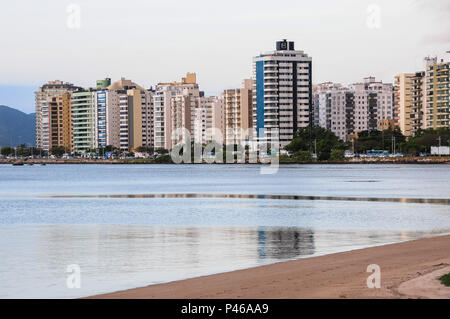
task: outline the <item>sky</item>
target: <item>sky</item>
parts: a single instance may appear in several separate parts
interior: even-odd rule
[[[86,87],[95,86],[95,80],[107,77],[117,80],[123,76],[145,87],[153,86],[159,82],[179,80],[187,72],[196,72],[199,85],[209,96],[228,88],[239,87],[242,79],[252,77],[252,58],[262,52],[274,50],[276,40],[287,39],[294,42],[297,50],[302,50],[313,58],[313,83],[330,81],[348,84],[360,81],[364,77],[373,76],[385,82],[392,82],[396,74],[423,70],[423,58],[428,55],[435,55],[446,60],[450,58],[446,51],[450,50],[450,4],[448,0],[317,0],[313,1],[293,0],[276,1],[270,0],[192,0],[188,1],[174,0],[129,0],[125,1],[99,0],[15,0],[3,4],[0,13],[0,103],[14,107],[29,113],[34,111],[34,90],[47,81],[58,79]]]

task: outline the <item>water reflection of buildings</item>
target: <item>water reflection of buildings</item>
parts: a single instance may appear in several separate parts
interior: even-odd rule
[[[315,252],[314,239],[314,233],[312,229],[290,228],[260,228],[258,231],[258,255],[259,259],[277,259],[279,260],[290,259],[306,255],[311,255]]]
[[[247,194],[231,194],[209,193],[169,193],[165,194],[151,193],[149,194],[96,194],[74,195],[56,195],[44,196],[42,197],[61,198],[194,198],[243,199],[261,199],[284,200],[303,200],[310,201],[314,200],[327,201],[344,201],[367,202],[382,202],[405,203],[433,204],[440,205],[450,205],[450,199],[436,198],[399,198],[393,197],[389,198],[369,197],[330,196],[294,195]]]

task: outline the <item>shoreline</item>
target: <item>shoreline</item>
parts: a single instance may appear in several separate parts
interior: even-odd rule
[[[159,164],[182,165],[266,165],[268,164],[256,163],[203,163],[187,163],[177,164],[170,162],[159,162],[153,159],[0,159],[0,165],[11,165],[19,163],[21,165],[35,165],[70,164],[137,164]],[[332,165],[341,164],[339,165],[351,164],[355,165],[362,164],[443,164],[450,164],[450,157],[435,157],[431,158],[427,157],[423,158],[417,157],[412,157],[410,158],[374,158],[354,159],[336,162],[322,161],[307,162],[287,161],[279,161],[280,165]]]
[[[321,256],[305,258],[235,271],[158,284],[87,297],[97,299],[202,299],[284,299],[329,298],[335,299],[350,298],[432,298],[436,295],[431,291],[427,294],[418,295],[416,290],[402,288],[406,286],[411,286],[410,282],[423,282],[427,286],[433,286],[426,281],[432,280],[434,287],[439,287],[430,274],[437,271],[442,271],[450,266],[450,234],[404,242],[384,245]],[[367,266],[375,263],[381,267],[381,289],[368,289],[366,283],[368,275]],[[450,299],[450,287],[441,286],[440,296]]]

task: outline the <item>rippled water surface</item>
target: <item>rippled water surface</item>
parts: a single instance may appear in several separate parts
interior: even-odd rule
[[[275,175],[261,175],[259,165],[76,165],[19,166],[0,165],[0,298],[23,297],[77,297],[261,265],[276,262],[408,240],[450,232],[450,165],[324,165],[282,166]],[[66,287],[67,265],[78,264],[81,270],[81,289],[70,289]]]

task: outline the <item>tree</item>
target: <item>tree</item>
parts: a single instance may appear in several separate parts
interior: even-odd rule
[[[284,148],[287,150],[295,154],[296,152],[303,151],[307,151],[311,153],[317,151],[317,155],[320,160],[328,160],[332,150],[335,149],[345,149],[345,144],[330,130],[317,126],[301,128],[295,133],[293,140]]]
[[[400,129],[398,127],[394,129],[390,128],[386,130],[382,131],[375,130],[367,131],[363,131],[358,133],[358,137],[355,141],[355,153],[364,153],[368,150],[382,150],[393,151],[392,148],[394,137],[395,139],[395,145],[399,146],[406,141],[406,137],[402,134]]]
[[[107,145],[104,149],[105,153],[116,153],[116,154],[120,153],[120,149],[112,145]]]
[[[65,147],[63,146],[55,146],[51,148],[51,154],[55,156],[60,157],[65,153]]]
[[[417,153],[421,152],[425,153],[430,152],[431,146],[439,146],[439,138],[441,141],[441,146],[450,145],[450,128],[445,127],[445,128],[432,129],[432,128],[424,130],[421,129],[417,130],[415,136],[409,137],[406,142],[399,144],[399,148],[402,152],[409,153]]]
[[[331,152],[329,160],[333,162],[337,162],[344,161],[345,159],[345,154],[344,150],[336,149],[335,149]]]
[[[298,151],[294,153],[294,157],[300,161],[300,162],[304,162],[306,163],[314,161],[313,160],[313,156],[312,158],[311,152],[307,151]]]
[[[15,149],[11,147],[2,147],[0,151],[1,155],[8,156],[14,155],[15,153]]]
[[[136,149],[137,152],[146,153],[152,154],[154,153],[154,149],[152,147],[140,146]]]

